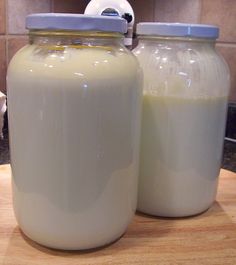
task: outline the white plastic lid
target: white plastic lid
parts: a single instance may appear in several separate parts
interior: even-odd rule
[[[173,23],[160,23],[158,22],[154,23],[150,23],[146,22],[144,23],[139,23],[137,26],[137,31],[136,31],[138,35],[151,35],[164,36],[187,37],[206,38],[215,39],[219,37],[219,28],[215,26],[211,25],[197,24]]]
[[[59,13],[39,13],[37,14],[31,14],[26,17],[26,28],[29,29],[52,30],[67,30],[90,31],[103,31],[112,32],[127,33],[127,21],[119,17],[96,16],[79,14]]]

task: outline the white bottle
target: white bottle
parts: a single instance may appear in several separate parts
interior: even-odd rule
[[[126,19],[128,23],[128,31],[125,38],[124,43],[127,46],[132,46],[132,41],[133,29],[135,18],[133,10],[131,6],[127,0],[118,0],[120,1],[114,0],[91,0],[87,6],[84,13],[89,15],[93,15],[114,16],[118,16],[122,17]]]

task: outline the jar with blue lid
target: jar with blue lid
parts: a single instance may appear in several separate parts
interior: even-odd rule
[[[124,34],[127,30],[127,22],[122,18],[73,14],[57,14],[30,14],[26,20],[26,26],[29,30],[29,44],[24,47],[14,56],[9,65],[7,77],[12,180],[14,212],[18,223],[23,232],[33,240],[48,247],[67,250],[89,249],[103,246],[112,242],[122,236],[133,217],[137,205],[138,158],[141,105],[141,70],[135,57],[123,44]]]
[[[219,30],[216,26],[173,23],[139,23],[137,29],[139,43],[134,52],[143,68],[144,74],[143,109],[140,165],[139,180],[138,210],[153,215],[169,217],[178,217],[194,215],[207,210],[215,200],[222,157],[227,109],[227,100],[230,84],[229,70],[224,60],[215,50],[215,42],[219,34]]]

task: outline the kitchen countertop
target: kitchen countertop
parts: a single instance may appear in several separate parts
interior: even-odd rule
[[[230,171],[236,172],[236,143],[231,142],[229,141],[225,141],[224,154],[223,158],[223,162],[222,167],[225,169],[232,170]],[[5,128],[4,135],[4,139],[0,140],[0,165],[3,164],[10,163],[9,153],[8,136],[7,130]]]
[[[235,194],[236,188],[236,174],[225,170],[221,171],[217,200],[210,209],[201,215],[187,218],[176,218],[172,219],[164,218],[156,218],[140,214],[136,214],[126,233],[121,239],[106,247],[90,251],[83,251],[65,252],[48,249],[33,242],[22,233],[17,225],[13,214],[10,183],[10,169],[9,165],[0,166],[0,265],[64,265],[91,264],[102,265],[111,264],[124,265],[128,264],[147,265],[157,264],[164,265],[173,265],[177,264],[182,265],[197,265],[201,264],[208,265],[236,265],[236,198]]]

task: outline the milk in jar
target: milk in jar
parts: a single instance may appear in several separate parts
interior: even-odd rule
[[[139,23],[137,30],[140,39],[138,47],[134,51],[143,69],[144,74],[143,111],[142,123],[138,205],[138,210],[148,214],[169,217],[178,217],[198,214],[208,209],[215,199],[217,190],[219,172],[221,167],[222,153],[225,129],[227,106],[227,98],[229,90],[229,75],[227,66],[221,57],[216,52],[214,48],[214,41],[218,35],[218,29],[213,26],[159,23]]]

